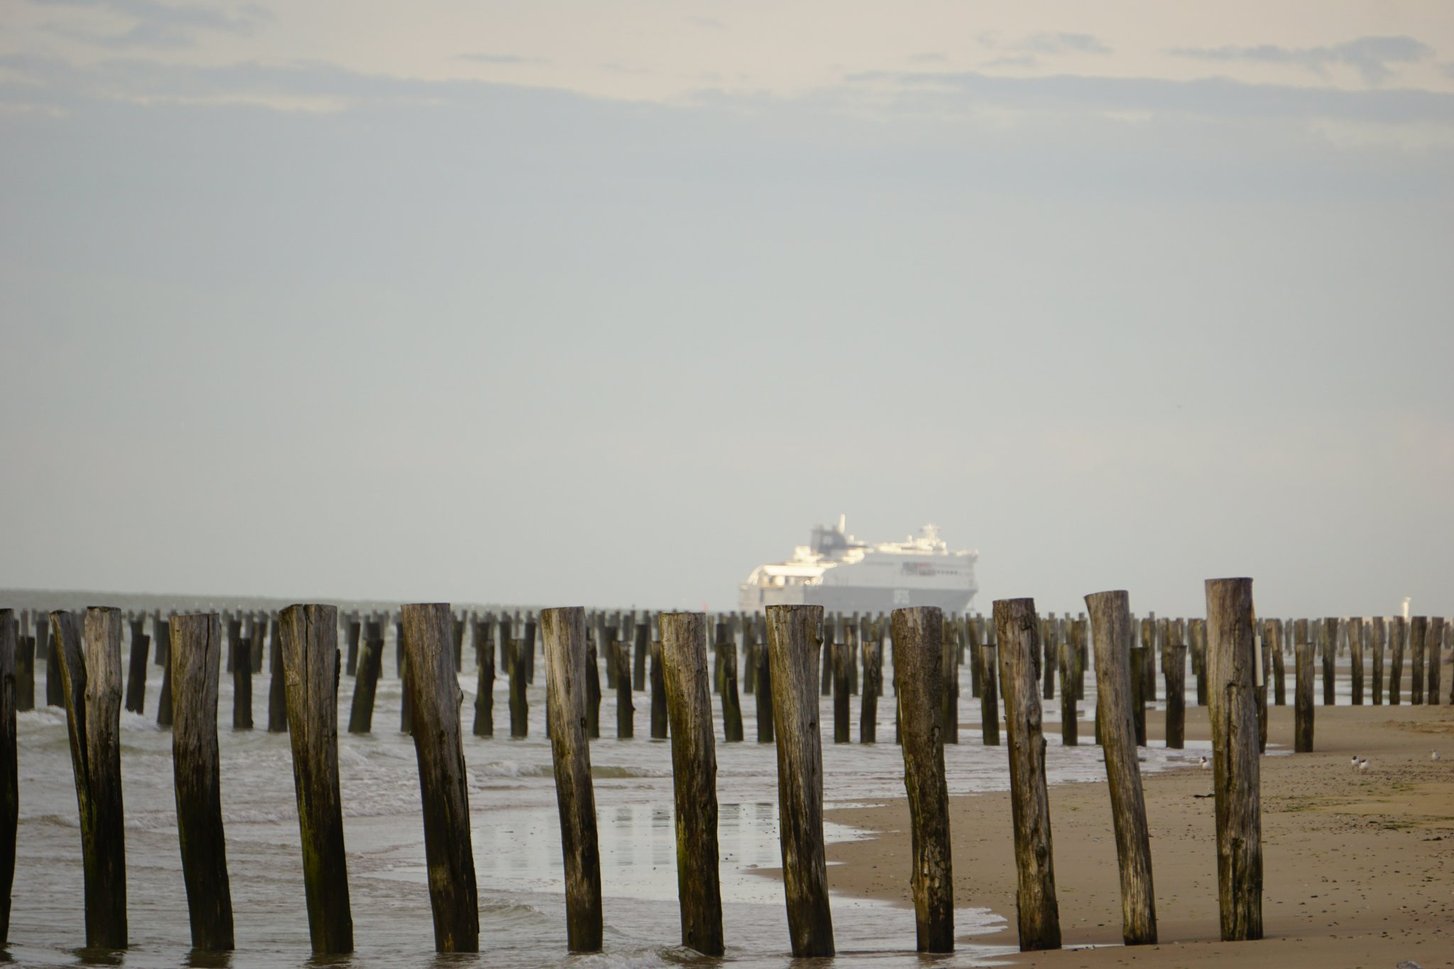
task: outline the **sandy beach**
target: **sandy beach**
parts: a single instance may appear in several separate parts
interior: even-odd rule
[[[1218,939],[1215,843],[1210,773],[1196,768],[1143,777],[1151,837],[1160,944],[1136,947],[1122,946],[1117,865],[1107,789],[1103,783],[1066,784],[1050,788],[1055,873],[1064,950],[1006,955],[1009,965],[1057,967],[1155,966],[1332,967],[1393,967],[1409,959],[1426,969],[1454,966],[1454,707],[1324,707],[1316,708],[1316,752],[1261,759],[1264,862],[1264,940],[1225,944]],[[956,906],[985,906],[1006,918],[1005,930],[973,941],[1016,947],[1011,814],[1006,792],[959,796],[951,804]],[[830,819],[879,833],[872,839],[829,846],[833,891],[908,904],[909,835],[907,805],[900,802],[879,807],[830,811]],[[1271,708],[1269,744],[1292,749],[1292,707]],[[1210,739],[1204,709],[1187,709],[1187,740]],[[1161,737],[1161,713],[1148,713],[1148,732],[1155,744]],[[1350,766],[1353,755],[1369,760],[1365,771]],[[978,743],[978,732],[963,731],[961,742]],[[1091,725],[1082,723],[1080,737],[1092,737]]]

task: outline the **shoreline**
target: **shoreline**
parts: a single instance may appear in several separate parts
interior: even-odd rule
[[[1122,944],[1118,871],[1105,782],[1051,785],[1049,791],[1057,894],[1064,946],[1060,951],[1018,953],[1011,817],[1007,791],[953,795],[950,806],[956,906],[988,908],[1005,919],[1004,927],[989,934],[955,936],[961,944],[1008,947],[1010,953],[993,961],[1018,966],[1078,967],[1219,965],[1234,960],[1243,967],[1391,967],[1410,959],[1425,969],[1454,966],[1454,707],[1407,706],[1317,707],[1315,753],[1265,756],[1260,760],[1264,870],[1262,942],[1220,942],[1216,893],[1216,857],[1210,772],[1189,769],[1142,775],[1152,847],[1159,944],[1127,948]],[[832,891],[908,906],[909,822],[906,801],[877,806],[830,809],[827,818],[871,833],[867,839],[828,845]],[[1293,708],[1270,707],[1269,747],[1291,749]],[[1199,707],[1187,715],[1186,740],[1209,740],[1209,726]],[[1163,714],[1147,710],[1148,734],[1154,744],[1162,739]],[[1368,758],[1368,769],[1360,772],[1348,763],[1354,755]],[[963,742],[978,743],[977,730],[962,729]],[[1082,723],[1081,738],[1093,737],[1091,725]],[[1099,759],[1097,748],[1086,742],[1086,755]]]

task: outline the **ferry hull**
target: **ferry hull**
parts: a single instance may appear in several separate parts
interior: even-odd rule
[[[810,586],[780,589],[765,589],[748,585],[740,588],[739,609],[750,612],[763,611],[767,605],[790,604],[822,605],[826,612],[851,613],[887,613],[896,608],[926,606],[936,606],[948,613],[963,613],[969,610],[975,590],[949,589],[909,589],[853,587]]]

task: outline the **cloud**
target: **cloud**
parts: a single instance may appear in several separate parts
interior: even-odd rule
[[[267,10],[255,3],[235,3],[218,6],[182,5],[164,3],[157,0],[31,0],[41,7],[98,13],[129,24],[120,31],[102,29],[92,25],[79,26],[74,24],[51,25],[48,29],[59,35],[108,48],[168,49],[192,46],[202,33],[250,34],[272,17]]]
[[[456,59],[493,65],[518,65],[541,64],[547,63],[546,59],[540,57],[482,52],[460,53]]]
[[[1240,46],[1226,46],[1214,48],[1178,48],[1170,51],[1174,56],[1214,62],[1244,62],[1294,66],[1321,75],[1336,67],[1350,67],[1358,71],[1366,83],[1372,86],[1381,84],[1393,75],[1395,65],[1414,63],[1435,56],[1433,48],[1409,36],[1366,36],[1335,45],[1304,48],[1290,48],[1273,45]]]
[[[1022,45],[1023,49],[1040,53],[1052,54],[1067,52],[1099,54],[1111,54],[1113,49],[1090,34],[1063,32],[1043,32],[1034,34],[1027,38]]]

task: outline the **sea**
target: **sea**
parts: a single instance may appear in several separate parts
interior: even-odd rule
[[[775,748],[756,738],[754,701],[742,697],[746,742],[727,744],[717,735],[720,866],[726,955],[714,960],[679,946],[670,742],[649,739],[649,700],[637,693],[634,740],[616,740],[614,691],[602,690],[601,737],[590,745],[598,823],[605,929],[603,952],[578,956],[567,953],[560,836],[549,741],[544,735],[544,664],[530,688],[530,736],[509,739],[507,680],[495,680],[496,736],[470,736],[476,676],[471,668],[458,677],[465,700],[461,714],[480,910],[480,954],[435,954],[426,874],[417,766],[413,739],[400,731],[401,685],[394,671],[393,630],[389,630],[371,735],[340,734],[338,751],[355,948],[352,955],[314,957],[310,950],[289,735],[266,732],[267,672],[253,678],[255,730],[232,730],[232,679],[222,673],[219,709],[221,788],[236,946],[230,954],[192,952],[176,825],[170,732],[154,723],[162,669],[149,663],[145,714],[123,713],[121,727],[130,946],[119,952],[85,950],[80,829],[63,708],[42,708],[18,715],[19,828],[9,943],[0,958],[18,966],[116,965],[146,969],[198,966],[390,969],[476,965],[504,969],[684,966],[723,963],[750,969],[796,965],[790,953],[780,866]],[[831,901],[837,951],[833,966],[885,969],[995,965],[1011,950],[975,941],[1004,923],[971,897],[957,899],[955,954],[917,955],[913,910],[906,905],[909,859],[905,846],[905,900],[895,905],[834,891]],[[878,745],[824,743],[824,797],[828,808],[902,800],[904,762],[894,737],[892,696],[879,703]],[[980,745],[979,709],[962,670],[960,743],[944,749],[950,795],[1008,788],[1007,748]],[[1046,704],[1047,777],[1051,783],[1104,782],[1104,764],[1096,746],[1060,747],[1057,700]],[[1189,742],[1187,750],[1145,747],[1141,768],[1148,773],[1195,764],[1208,746]],[[875,836],[829,820],[824,829],[829,842]],[[354,680],[344,675],[338,694],[340,728],[346,727]],[[37,699],[44,702],[44,664],[36,663]],[[824,697],[820,723],[832,724],[832,699]],[[1094,701],[1090,679],[1083,711]]]

